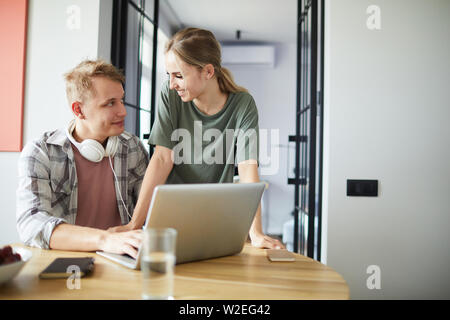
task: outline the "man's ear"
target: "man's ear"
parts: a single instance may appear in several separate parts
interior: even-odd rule
[[[211,79],[214,75],[215,73],[214,66],[211,64],[207,64],[206,66],[205,64],[203,71],[204,69],[205,75],[207,80]]]
[[[72,103],[72,110],[75,116],[81,119],[85,118],[84,117],[83,112],[82,114],[81,103],[78,101],[76,101]]]

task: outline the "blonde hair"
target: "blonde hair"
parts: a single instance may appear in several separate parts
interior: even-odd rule
[[[111,64],[103,60],[99,59],[97,60],[84,60],[73,69],[65,74],[64,75],[66,83],[66,93],[69,104],[71,104],[76,101],[84,102],[89,97],[95,94],[91,79],[94,77],[104,77],[111,80],[120,82],[123,86],[125,79],[121,71]]]
[[[165,49],[165,53],[171,51],[184,62],[190,65],[195,66],[201,69],[208,64],[211,64],[214,68],[215,73],[221,92],[225,93],[248,92],[246,89],[236,84],[231,73],[228,69],[221,66],[221,48],[213,33],[207,30],[196,28],[186,28],[177,32],[167,43]]]

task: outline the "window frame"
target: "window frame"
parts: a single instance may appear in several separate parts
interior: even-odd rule
[[[125,100],[125,105],[128,110],[134,110],[135,115],[127,115],[128,120],[125,125],[125,130],[139,137],[144,140],[148,140],[150,132],[143,133],[143,137],[141,137],[141,112],[148,112],[150,115],[150,123],[149,128],[151,129],[155,119],[156,95],[156,78],[159,20],[159,0],[114,0],[113,5],[113,15],[111,53],[111,63],[121,70],[122,70],[126,78],[131,75],[132,82],[126,81],[124,87],[125,93],[135,90],[135,103]],[[142,59],[144,27],[144,21],[153,25],[152,61],[151,68],[150,102],[149,111],[140,105],[141,96],[142,76],[143,67]],[[137,34],[131,34],[132,36],[136,36],[139,44],[137,48],[127,48],[127,39],[130,35],[130,30],[128,23],[128,18],[129,10],[134,10],[138,16],[138,23]],[[137,54],[138,65],[136,75],[134,70],[127,69],[127,54]],[[153,17],[150,17],[146,10],[146,4],[153,2]],[[149,146],[149,154],[152,155],[153,151],[153,147]],[[129,117],[134,117],[131,121],[131,127]]]

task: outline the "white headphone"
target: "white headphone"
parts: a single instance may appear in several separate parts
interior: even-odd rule
[[[75,127],[75,122],[73,119],[69,124],[69,125],[66,131],[67,138],[76,146],[82,156],[88,160],[94,162],[99,162],[105,157],[113,157],[117,151],[118,145],[118,140],[117,136],[112,136],[108,138],[107,145],[105,149],[98,141],[91,139],[87,139],[79,143],[73,138],[72,133]]]
[[[130,220],[132,218],[128,211],[127,207],[124,202],[121,192],[119,184],[118,179],[112,165],[111,157],[113,157],[117,151],[119,143],[119,139],[115,136],[110,136],[108,139],[106,148],[103,148],[102,144],[95,140],[91,139],[86,139],[79,143],[73,138],[72,133],[75,127],[75,120],[72,120],[69,125],[66,131],[66,135],[70,141],[79,151],[82,156],[88,160],[94,162],[100,162],[105,157],[109,157],[109,161],[118,189],[120,198],[127,213]]]

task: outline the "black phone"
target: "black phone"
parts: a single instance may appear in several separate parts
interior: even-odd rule
[[[88,274],[93,270],[94,264],[95,259],[91,257],[83,257],[79,258],[57,258],[45,269],[39,274],[39,278],[44,279],[68,278],[75,273],[78,273],[78,276],[82,277]]]

